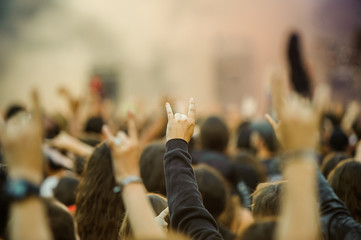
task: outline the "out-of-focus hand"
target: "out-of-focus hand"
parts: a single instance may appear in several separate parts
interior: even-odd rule
[[[103,133],[106,137],[110,148],[112,153],[113,170],[115,178],[118,183],[123,179],[129,176],[139,176],[139,151],[137,131],[135,123],[134,116],[129,113],[128,116],[128,129],[129,137],[123,132],[118,132],[117,136],[113,136],[108,127],[106,126],[103,127]]]
[[[47,142],[50,144],[50,145],[59,149],[66,149],[70,148],[73,144],[74,143],[73,139],[74,139],[72,136],[67,133],[63,131],[61,131],[55,138]]]
[[[1,122],[0,136],[2,145],[4,150],[4,155],[8,165],[10,178],[23,178],[39,185],[42,179],[43,165],[42,142],[42,117],[37,93],[35,91],[32,96],[33,106],[32,114],[26,113],[20,113],[15,116],[5,123]]]
[[[277,86],[273,88],[273,94],[278,96],[274,96],[277,114],[280,121],[279,123],[275,122],[269,115],[265,116],[274,129],[277,137],[283,147],[288,150],[312,149],[316,148],[319,138],[319,127],[321,115],[322,112],[329,96],[329,88],[323,85],[318,86],[315,91],[313,103],[306,99],[300,97],[295,94],[288,98],[288,101],[281,99],[287,95],[281,88],[285,89],[282,79],[272,79],[272,84]]]
[[[195,123],[195,102],[193,98],[190,98],[189,102],[188,115],[177,113],[173,114],[172,108],[171,107],[169,103],[166,103],[166,108],[168,119],[167,129],[166,133],[166,137],[167,141],[171,140],[172,139],[182,139],[189,143],[190,140],[193,134]]]
[[[168,225],[169,224],[165,221],[165,217],[169,214],[169,209],[168,207],[166,208],[156,217],[155,216],[155,220],[159,226],[163,228],[165,230],[167,229]]]

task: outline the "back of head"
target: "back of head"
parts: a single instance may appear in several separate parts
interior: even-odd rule
[[[320,168],[322,173],[327,180],[328,176],[333,169],[341,162],[349,158],[350,157],[342,153],[334,154],[333,153],[327,156],[326,156]]]
[[[200,164],[194,167],[195,175],[199,190],[202,196],[204,206],[211,214],[216,220],[219,215],[223,212],[226,206],[227,198],[228,196],[226,183],[224,179],[220,173],[216,170],[204,164]]]
[[[113,189],[116,184],[112,168],[112,162],[110,148],[104,143],[95,148],[86,165],[83,177],[79,184],[76,200],[76,211],[75,215],[78,225],[78,231],[81,239],[115,239],[117,238],[124,212],[124,209],[121,196],[120,194],[114,194]]]
[[[284,181],[277,181],[275,182],[271,182],[263,183],[259,184],[255,190],[252,195],[253,198],[252,203],[252,213],[255,218],[262,218],[275,217],[279,216],[280,212],[281,199],[284,191]]]
[[[245,122],[241,123],[237,130],[237,141],[236,145],[238,149],[245,149],[250,151],[252,150],[251,141],[250,143],[251,131],[251,123],[249,122]]]
[[[256,240],[254,239],[261,240],[273,240],[275,239],[276,221],[262,221],[260,222],[256,222],[249,226],[242,235],[242,240]]]
[[[75,226],[73,218],[66,208],[66,207],[61,204],[54,199],[48,198],[43,198],[42,200],[45,206],[49,221],[50,228],[53,235],[53,240],[76,240],[76,235]]]
[[[66,206],[70,206],[74,204],[75,204],[76,193],[79,182],[77,179],[69,177],[64,177],[59,180],[58,184],[53,191],[54,195],[55,198]]]
[[[142,153],[140,159],[140,174],[146,188],[149,192],[159,193],[163,195],[166,195],[165,175],[164,172],[163,160],[166,150],[165,144],[161,143],[154,143],[145,148]]]
[[[333,189],[340,199],[344,202],[346,206],[349,210],[354,219],[360,223],[361,223],[361,189],[360,185],[361,181],[361,163],[353,160],[348,160],[339,164],[330,174],[328,178],[328,181]]]
[[[92,133],[101,134],[102,130],[102,127],[104,123],[103,119],[100,117],[92,117],[87,120],[84,131],[87,133]]]
[[[271,125],[266,121],[255,121],[257,122],[252,122],[251,127],[252,134],[253,133],[258,133],[261,138],[269,151],[274,153],[277,152],[278,148],[278,142],[274,131]]]
[[[201,127],[200,134],[201,138],[202,148],[206,150],[210,150],[214,151],[223,152],[226,150],[229,139],[229,132],[227,127],[223,120],[217,117],[212,116],[214,117],[210,117],[205,120]]]
[[[335,128],[332,133],[329,140],[330,147],[333,151],[340,152],[345,152],[347,149],[349,145],[349,141],[348,137],[343,131],[341,128]]]

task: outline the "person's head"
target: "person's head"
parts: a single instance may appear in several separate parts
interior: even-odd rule
[[[201,144],[203,149],[208,150],[214,151],[223,152],[226,150],[228,144],[229,138],[229,132],[227,127],[224,121],[218,117],[211,116],[213,117],[208,117],[203,123],[200,130]]]
[[[216,220],[219,215],[223,212],[226,206],[228,195],[226,182],[222,175],[215,169],[204,164],[199,164],[194,167],[194,170],[198,188],[202,196],[204,206],[211,214]]]
[[[345,152],[347,149],[349,145],[349,141],[348,137],[343,131],[341,128],[335,128],[332,133],[329,140],[329,144],[332,151],[339,152]]]
[[[273,182],[262,183],[258,185],[256,189],[252,195],[252,204],[251,208],[253,216],[258,219],[265,218],[271,218],[279,216],[280,212],[281,199],[284,191],[284,187],[285,181],[277,181]]]
[[[339,163],[349,158],[350,157],[342,153],[336,153],[338,154],[331,153],[325,157],[320,168],[321,172],[327,180],[329,174]]]
[[[237,141],[236,145],[238,149],[243,150],[243,149],[249,151],[254,151],[253,147],[252,149],[250,138],[251,138],[251,123],[249,122],[244,122],[240,124],[237,130]]]
[[[101,134],[102,130],[102,126],[104,125],[104,122],[102,118],[98,116],[94,117],[92,117],[87,120],[84,130],[86,133],[90,133]]]
[[[147,194],[148,199],[150,202],[154,212],[157,217],[162,211],[168,207],[167,199],[159,194],[152,193],[148,193],[150,194]],[[121,239],[128,238],[132,237],[132,232],[131,225],[130,225],[128,213],[126,213],[119,233]],[[169,215],[164,219],[167,223],[169,227],[170,218],[169,220]]]
[[[161,143],[153,143],[144,149],[141,155],[140,160],[140,171],[141,177],[146,188],[149,192],[158,193],[163,194],[161,195],[166,195],[165,175],[164,172],[163,160],[166,150],[165,144]]]
[[[329,174],[328,181],[331,186],[334,190],[338,197],[343,201],[353,217],[357,221],[361,224],[361,189],[360,185],[361,181],[361,163],[357,161],[351,160],[347,160],[342,162]]]
[[[277,222],[275,221],[259,221],[254,223],[246,229],[242,235],[241,239],[244,240],[256,240],[254,239],[261,240],[272,240],[276,239],[275,237],[275,233]]]
[[[234,156],[233,160],[234,164],[237,164],[243,166],[247,166],[251,168],[252,169],[252,173],[256,173],[257,179],[253,178],[247,179],[248,175],[249,176],[248,172],[243,175],[245,176],[240,176],[247,184],[250,188],[254,190],[260,181],[261,182],[265,182],[267,178],[267,174],[266,170],[257,158],[257,157],[252,154],[248,152],[240,152],[240,153],[235,156]],[[250,177],[255,175],[252,174]]]
[[[261,152],[268,152],[269,154],[273,154],[277,152],[278,150],[278,144],[275,133],[271,125],[266,121],[256,121],[258,122],[253,122],[250,127],[252,132],[251,135],[251,146],[256,150],[258,154]]]
[[[74,220],[70,213],[66,208],[66,207],[54,199],[50,198],[42,198],[48,217],[50,229],[52,233],[54,240],[76,240],[77,236],[75,224]]]
[[[76,211],[75,215],[78,225],[78,230],[80,238],[89,240],[96,239],[117,239],[124,213],[124,208],[121,196],[122,195],[113,193],[113,189],[116,184],[112,168],[112,162],[110,148],[104,143],[95,148],[86,165],[83,177],[79,184],[76,200]]]
[[[55,198],[66,206],[70,206],[74,204],[75,204],[76,193],[79,182],[77,179],[68,177],[64,177],[59,180],[59,181],[57,185],[53,191],[54,195]]]

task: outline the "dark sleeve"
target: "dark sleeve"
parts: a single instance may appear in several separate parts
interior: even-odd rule
[[[318,171],[319,196],[320,198],[320,206],[322,225],[322,230],[326,240],[352,240],[361,239],[361,225],[353,219],[350,213],[341,200],[337,196],[322,174]]]
[[[188,145],[184,140],[178,139],[173,139],[168,141],[166,145],[167,151],[164,157],[164,165],[166,180],[166,186],[168,203],[170,215],[170,219],[172,228],[193,238],[198,240],[205,239],[223,239],[218,231],[216,223],[212,216],[205,208],[202,202],[201,196],[198,189],[191,163],[191,158],[188,152]]]

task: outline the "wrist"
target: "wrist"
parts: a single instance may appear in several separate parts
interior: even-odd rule
[[[124,189],[128,187],[130,185],[139,184],[143,184],[142,178],[138,176],[140,175],[130,175],[126,177],[119,181],[117,181],[117,185],[113,188],[114,193],[117,193],[124,192]]]
[[[301,166],[308,165],[313,168],[316,166],[317,159],[317,155],[316,150],[304,148],[306,149],[290,150],[284,151],[281,157],[283,166],[284,168],[287,167],[297,165],[297,166]]]
[[[42,173],[36,171],[32,171],[28,169],[24,169],[21,168],[17,169],[9,169],[9,175],[11,179],[22,179],[30,182],[38,186],[41,184],[43,178]]]

